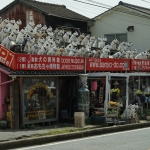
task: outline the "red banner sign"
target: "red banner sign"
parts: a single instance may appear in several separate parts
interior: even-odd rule
[[[133,59],[132,61],[131,59],[131,71],[150,71],[150,60],[137,59]]]
[[[128,59],[122,59],[106,58],[87,58],[87,71],[126,71],[130,70],[130,60]]]
[[[84,58],[82,57],[77,57],[59,56],[55,56],[41,55],[37,55],[21,54],[17,54],[15,55],[16,65],[16,70],[68,70],[75,71],[84,70]]]
[[[7,49],[1,45],[0,46],[0,62],[6,66],[12,69],[14,69],[14,63],[15,53],[14,53],[11,51]]]
[[[13,70],[57,70],[70,71],[68,70],[75,71],[83,71],[85,66],[84,61],[85,63],[85,58],[81,57],[60,56],[37,55],[21,54],[15,53],[7,49],[1,45],[0,46],[0,63],[1,63]],[[136,59],[124,59],[104,58],[86,58],[86,67],[87,71],[150,71],[150,60]]]

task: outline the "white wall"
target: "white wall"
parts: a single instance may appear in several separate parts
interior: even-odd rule
[[[96,37],[101,36],[103,37],[105,33],[106,34],[123,33],[127,33],[127,38],[129,42],[133,42],[133,45],[131,49],[137,49],[138,53],[142,51],[144,51],[150,48],[150,19],[148,19],[124,13],[118,11],[114,11],[112,12],[107,14],[99,19],[95,21],[94,25],[90,27],[90,30],[93,36],[94,34]],[[128,26],[134,26],[134,32],[128,32],[127,29]]]

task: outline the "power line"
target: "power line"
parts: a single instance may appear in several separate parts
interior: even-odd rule
[[[91,7],[87,6],[87,4],[84,5],[83,3],[84,7],[78,7],[78,5],[74,4],[76,5],[72,4],[73,3],[69,1],[69,2],[70,3],[66,2],[66,0],[65,1],[61,0],[61,2],[65,5],[66,5],[67,8],[75,11],[78,13],[83,14],[83,15],[89,17],[87,18],[92,18],[93,16],[93,11],[95,15],[95,16],[103,12],[104,11],[106,10],[102,9],[95,9],[95,7],[93,6]],[[79,2],[74,2],[77,3],[79,4]],[[83,13],[84,11],[84,15]],[[74,9],[71,9],[72,8]],[[76,11],[77,10],[79,11]]]
[[[101,3],[91,0],[84,0],[87,1],[98,4],[103,5],[101,6],[113,7],[113,6],[108,5]]]
[[[102,6],[97,5],[84,2],[77,0],[72,0],[75,1],[82,3],[91,5],[103,8],[110,9],[110,8]]]
[[[121,18],[113,17],[110,18],[114,18],[120,20],[128,21],[139,24],[150,26],[150,24],[146,24],[135,21],[130,20]],[[117,14],[122,17],[122,16],[126,16],[122,14],[122,15],[116,12],[116,14]],[[74,7],[75,9],[80,10],[78,8]],[[88,11],[88,13],[91,13],[91,11]],[[98,11],[97,11],[98,13],[100,12]],[[135,19],[135,18],[134,17],[134,19]]]
[[[150,19],[150,17],[148,17],[141,15],[130,13],[126,11],[120,10],[116,10],[112,9],[115,11],[116,11],[128,14],[135,16],[141,17],[145,18]],[[88,3],[82,1],[76,0],[72,0],[79,3],[87,4],[85,5],[90,5],[96,7],[94,6],[99,7],[109,10],[110,8],[105,7],[101,6]],[[92,2],[96,2],[94,1],[92,0]],[[75,9],[80,10],[78,8]],[[99,13],[97,16],[100,15]],[[89,18],[89,13],[88,16]],[[105,5],[104,3],[103,5]],[[89,8],[88,7],[88,9],[89,9]],[[86,11],[87,13],[87,10]],[[137,11],[138,11],[138,10],[137,9]],[[95,16],[96,16],[96,15],[95,14]],[[95,17],[94,16],[94,18],[95,18]]]
[[[126,11],[118,10],[116,10],[112,9],[115,11],[121,12],[135,16],[141,17],[149,19],[150,17],[146,17],[142,15],[137,15],[136,13],[136,15],[132,13],[130,13]],[[93,4],[82,2],[78,0],[72,0],[74,1],[81,2],[79,3],[84,3],[89,5],[93,5]],[[105,8],[109,10],[111,8],[104,7],[97,5],[95,5],[93,6]],[[138,11],[137,9],[136,11]],[[144,13],[144,12],[143,11],[143,13]],[[95,18],[95,17],[94,16],[94,18]]]
[[[89,12],[87,11],[91,12],[88,10],[91,10],[93,14],[93,10],[94,11],[99,12],[99,10],[105,11],[102,9],[95,9],[95,6],[94,8],[90,8],[86,5],[85,4],[84,8],[87,7],[88,11],[87,10],[85,11]],[[83,6],[82,8],[77,6],[75,7],[74,5],[72,6],[72,2],[68,3],[69,2],[66,3],[66,2],[66,0],[65,1],[65,2],[64,2],[63,1],[64,0],[60,0],[63,2],[61,3],[65,3],[65,4],[69,5],[68,4],[72,7],[78,9],[79,10],[80,8],[83,12]],[[85,13],[85,12],[84,11],[84,13]]]
[[[141,15],[136,15],[125,11],[115,10],[113,11],[120,12],[128,14],[135,16],[141,17]],[[86,4],[87,6],[87,4],[90,5],[98,7],[102,7],[101,6],[97,5],[95,5],[88,3],[82,2],[78,0],[72,0],[74,1]],[[117,29],[118,30],[123,31],[124,33],[124,31],[118,28],[103,21],[100,22],[103,22],[104,24],[108,24],[107,25]],[[139,35],[132,34],[132,35],[142,39],[149,40],[150,40],[150,39],[148,39],[143,37],[137,36]],[[150,25],[137,22],[131,21],[129,22],[132,22],[144,25],[150,26]],[[126,21],[130,21],[125,19],[120,18],[122,19],[118,18],[112,17],[113,18]],[[74,7],[74,8],[80,10],[78,8]],[[95,2],[91,0],[90,0],[91,2]],[[106,9],[110,9],[105,7],[104,7]],[[119,13],[117,14],[121,16],[123,16],[119,14]],[[141,0],[144,1],[146,0]],[[62,1],[64,0],[60,0]],[[88,1],[90,1],[88,0],[86,0]],[[103,5],[105,5],[104,3]],[[148,18],[147,16],[146,18]]]
[[[150,3],[150,2],[145,0],[140,0],[148,3]]]

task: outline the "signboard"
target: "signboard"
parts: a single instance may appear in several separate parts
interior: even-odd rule
[[[11,51],[7,49],[1,45],[0,46],[0,62],[11,69],[15,70],[14,69],[14,65],[15,57],[15,53],[14,53]]]
[[[142,59],[132,59],[131,62],[131,71],[150,71],[150,60],[144,59],[146,60]]]
[[[130,59],[123,59],[107,58],[87,58],[87,71],[126,71],[130,70]]]
[[[15,54],[15,60],[16,66],[15,70],[68,70],[75,71],[84,70],[84,58],[82,57],[78,57],[60,56],[54,56],[42,55],[38,55],[20,54]]]

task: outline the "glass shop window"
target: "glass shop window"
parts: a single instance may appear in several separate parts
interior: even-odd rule
[[[35,79],[31,78],[25,78],[24,81],[24,121],[31,121],[39,119],[57,118],[56,117],[56,83],[55,78],[39,78]]]
[[[105,34],[104,36],[107,38],[108,44],[112,44],[111,43],[115,38],[120,42],[128,41],[127,40],[127,34],[125,33],[121,33],[119,34]]]

